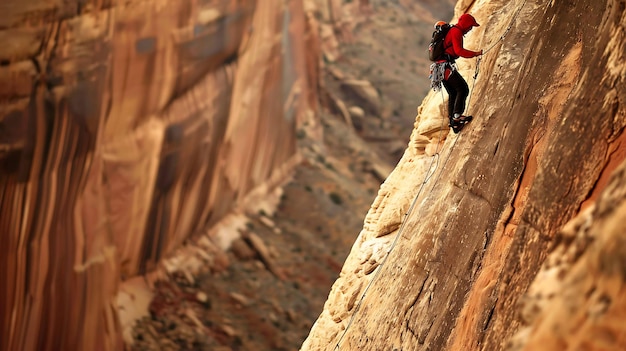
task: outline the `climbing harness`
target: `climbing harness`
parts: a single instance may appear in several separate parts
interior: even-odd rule
[[[398,240],[402,233],[406,223],[406,219],[411,213],[426,184],[435,173],[439,166],[440,149],[445,122],[445,118],[442,117],[442,124],[439,133],[436,151],[433,155],[427,172],[422,183],[409,208],[403,218],[397,234],[379,265],[375,270],[374,274],[365,288],[341,336],[335,346],[334,350],[339,350],[340,345],[351,326],[356,315],[357,315],[369,289],[377,278],[379,274],[396,245]],[[527,0],[524,0],[521,6],[519,7],[506,30],[500,38],[486,50],[483,51],[483,55],[495,47],[501,41],[505,38],[522,9],[525,5]],[[480,55],[477,59],[475,71],[473,78],[472,88],[468,98],[467,107],[469,108],[477,77],[479,73],[479,68],[481,59]],[[445,159],[443,165],[444,168],[461,134],[457,134],[449,149],[450,150]],[[431,64],[431,88],[435,89],[432,76],[434,74],[439,75],[441,71],[441,67],[432,67],[438,63]],[[441,89],[441,81],[435,91],[440,91],[444,100],[443,92]],[[435,186],[439,179],[441,171],[435,181]],[[445,73],[445,65],[440,66],[444,66],[443,70]],[[434,187],[430,191],[434,189]]]
[[[452,63],[448,61],[440,61],[430,64],[430,73],[429,78],[431,82],[431,89],[437,92],[441,90],[442,84],[445,79],[445,75],[446,69],[450,69],[450,74],[458,70],[456,63]]]

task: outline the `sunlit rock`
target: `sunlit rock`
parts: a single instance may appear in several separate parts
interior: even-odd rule
[[[419,109],[410,142],[400,162],[384,182],[364,222],[364,226],[329,295],[325,306],[301,350],[501,350],[507,347],[517,350],[624,349],[624,315],[623,224],[623,170],[624,144],[626,82],[624,53],[626,13],[622,2],[613,0],[576,3],[478,0],[458,2],[455,15],[470,11],[481,25],[465,36],[466,48],[486,50],[481,59],[460,59],[457,63],[471,90],[467,112],[476,118],[457,135],[447,131],[445,94],[429,94]],[[592,212],[580,215],[574,234],[559,234],[562,227],[584,208],[597,206]]]

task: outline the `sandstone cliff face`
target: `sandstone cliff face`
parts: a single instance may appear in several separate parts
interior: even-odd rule
[[[234,211],[242,211],[250,194],[272,188],[298,157],[295,146],[296,127],[306,121],[315,122],[318,52],[311,20],[305,14],[303,2],[211,1],[3,1],[0,5],[0,147],[0,242],[0,268],[3,286],[0,292],[0,350],[112,350],[121,348],[120,326],[113,302],[121,281],[154,270],[159,263],[193,234],[200,234]]]
[[[471,12],[481,24],[464,39],[468,48],[488,50],[480,62],[478,79],[473,81],[477,60],[460,60],[461,71],[472,89],[468,110],[476,119],[458,135],[448,134],[441,95],[430,94],[420,106],[411,139],[402,159],[381,187],[350,254],[320,316],[301,350],[524,350],[625,349],[626,343],[623,320],[626,297],[623,231],[624,205],[624,128],[626,124],[626,36],[626,2],[618,0],[566,2],[538,1],[461,1],[457,4],[456,13]]]

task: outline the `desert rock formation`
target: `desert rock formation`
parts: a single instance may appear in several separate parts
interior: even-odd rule
[[[388,165],[361,143],[346,151],[332,143],[351,164],[324,154],[323,138],[356,145],[355,130],[402,158],[380,188],[352,250],[302,350],[460,349],[481,350],[625,349],[624,326],[624,167],[626,3],[622,0],[584,0],[580,2],[460,0],[454,13],[472,12],[482,25],[466,37],[467,47],[487,49],[474,83],[477,60],[460,60],[459,65],[472,87],[469,111],[477,117],[460,135],[447,134],[441,95],[429,94],[420,106],[407,147],[391,129],[409,130],[398,117],[417,106],[413,71],[428,64],[418,51],[421,40],[405,33],[403,28],[428,29],[443,1],[334,0],[244,1],[225,0],[35,1],[6,0],[0,3],[0,276],[0,350],[118,350],[132,337],[134,319],[153,305],[167,305],[182,296],[205,306],[220,299],[193,288],[216,285],[234,254],[252,274],[231,274],[227,279],[249,278],[263,269],[259,279],[282,281],[290,287],[257,308],[277,327],[301,323],[299,312],[273,303],[305,290],[324,274],[335,274],[341,265],[320,239],[325,235],[338,244],[348,221],[342,202],[357,202],[352,169],[366,168],[367,187],[389,174]],[[299,228],[286,214],[309,211],[318,206],[333,216],[330,229],[306,230],[305,244],[324,260],[303,260],[289,270],[278,266],[290,247],[288,235]],[[326,172],[322,190],[295,186],[287,200],[280,186],[303,163],[296,177],[311,177],[312,164]],[[220,337],[251,346],[255,339],[240,341],[236,321],[214,326]],[[209,325],[185,305],[179,318],[203,330]],[[229,292],[225,298],[247,309],[256,299],[240,292]],[[319,120],[322,108],[341,114],[340,122]],[[149,284],[160,284],[173,294],[152,296]],[[384,21],[372,15],[384,8],[394,14]],[[349,47],[360,60],[344,60],[345,47]],[[301,204],[297,199],[321,197],[325,202]],[[301,138],[310,143],[303,156],[297,145]],[[253,280],[248,289],[272,293]],[[320,273],[312,277],[297,277],[298,270]],[[288,342],[268,337],[277,350]],[[392,79],[378,74],[382,67],[393,71]],[[224,304],[213,307],[213,314],[227,313]],[[190,330],[160,325],[174,334]],[[208,278],[202,282],[193,279],[198,270]],[[272,215],[282,206],[289,207],[283,215]],[[173,335],[192,343],[188,335]]]
[[[0,75],[2,82],[0,92],[1,235],[0,256],[3,287],[0,296],[0,350],[112,350],[121,348],[121,326],[113,303],[121,282],[156,270],[161,262],[193,235],[201,235],[234,212],[240,212],[276,185],[299,158],[295,145],[297,127],[308,121],[310,130],[315,130],[319,52],[312,20],[306,15],[303,2],[213,1],[3,1],[0,5]],[[208,256],[199,265],[215,265],[215,257]],[[204,240],[205,250],[224,244]]]
[[[478,60],[459,60],[459,65],[472,90],[468,111],[477,118],[458,135],[448,134],[441,96],[430,93],[419,108],[409,145],[397,166],[383,184],[328,300],[301,350],[576,350],[620,350],[626,348],[626,330],[622,322],[626,298],[623,227],[624,209],[624,128],[626,124],[626,36],[626,2],[618,0],[565,2],[535,1],[462,0],[457,4],[456,15],[470,11],[481,25],[464,38],[469,49],[486,49],[474,82]]]

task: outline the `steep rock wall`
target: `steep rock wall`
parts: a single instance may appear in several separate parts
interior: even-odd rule
[[[624,282],[626,270],[624,232],[625,202],[625,164],[623,162],[596,203],[567,224],[557,235],[550,253],[526,294],[521,298],[519,311],[523,325],[506,346],[510,350],[621,350],[626,348],[626,337],[623,322],[626,311],[626,288]]]
[[[380,189],[357,240],[328,299],[302,350],[503,350],[515,334],[516,345],[530,349],[566,349],[584,345],[595,349],[624,347],[624,328],[609,321],[623,313],[624,281],[619,221],[623,216],[621,171],[609,188],[605,189],[609,175],[624,159],[623,129],[626,124],[626,89],[624,55],[625,2],[620,0],[567,2],[487,1],[459,1],[455,13],[471,12],[482,25],[466,37],[467,48],[488,50],[482,59],[477,80],[472,80],[477,60],[461,60],[460,67],[472,90],[468,111],[477,117],[459,136],[448,134],[441,95],[431,93],[420,106],[409,145],[402,159]],[[552,294],[555,305],[542,304],[533,318],[521,319],[517,302],[537,296],[547,296],[545,275],[537,275],[562,226],[583,208],[591,207],[604,190],[604,197],[613,199],[609,210],[596,209],[582,233],[604,232],[592,245],[582,245],[583,258],[558,277],[559,294]],[[569,310],[571,297],[590,300],[588,306],[602,319]],[[602,332],[602,341],[591,342],[593,332]],[[534,278],[538,278],[529,298],[525,295]],[[556,258],[567,249],[562,247],[553,251]],[[561,332],[552,335],[555,325]],[[575,260],[563,256],[562,262]]]
[[[212,1],[104,1],[3,1],[0,5],[0,80],[0,214],[0,277],[4,283],[0,295],[0,350],[112,350],[121,348],[120,326],[113,303],[120,281],[151,271],[190,236],[204,231],[241,205],[254,190],[269,187],[297,158],[295,146],[296,126],[315,117],[318,55],[312,20],[306,16],[302,2]]]

